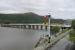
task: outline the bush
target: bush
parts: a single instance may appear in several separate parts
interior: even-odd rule
[[[73,29],[70,33],[70,41],[74,42],[75,44],[75,31]]]
[[[71,26],[74,30],[75,28],[75,20],[73,20]]]
[[[75,43],[75,20],[73,20],[71,26],[73,29],[70,33],[70,40]]]
[[[58,33],[60,30],[60,28],[56,26],[53,27],[52,26],[50,30],[54,33]]]

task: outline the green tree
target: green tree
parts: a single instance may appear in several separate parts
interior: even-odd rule
[[[74,30],[75,28],[75,20],[73,20],[71,26]]]
[[[70,40],[75,43],[75,20],[73,20],[71,26],[73,29],[74,30],[70,31]]]

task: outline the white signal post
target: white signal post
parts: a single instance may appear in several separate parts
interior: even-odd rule
[[[50,42],[51,37],[50,28],[50,19],[51,15],[48,15],[49,24],[48,22],[49,30],[49,44]]]
[[[50,15],[48,16],[49,18],[49,38],[50,36]]]

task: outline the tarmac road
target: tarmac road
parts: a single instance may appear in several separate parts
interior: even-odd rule
[[[66,46],[72,43],[68,40],[69,35],[68,37],[68,35],[62,39],[55,45],[51,48],[48,48],[48,50],[65,50]]]

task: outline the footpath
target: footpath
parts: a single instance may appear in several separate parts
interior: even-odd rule
[[[48,48],[49,47],[51,47],[57,43],[57,42],[68,34],[69,34],[69,32],[73,29],[71,29],[67,31],[66,32],[59,35],[59,33],[58,33],[56,38],[54,35],[52,36],[51,37],[50,43],[48,43],[49,40],[47,36],[42,38],[40,38],[39,42],[37,44],[34,48],[33,50],[44,50]]]

